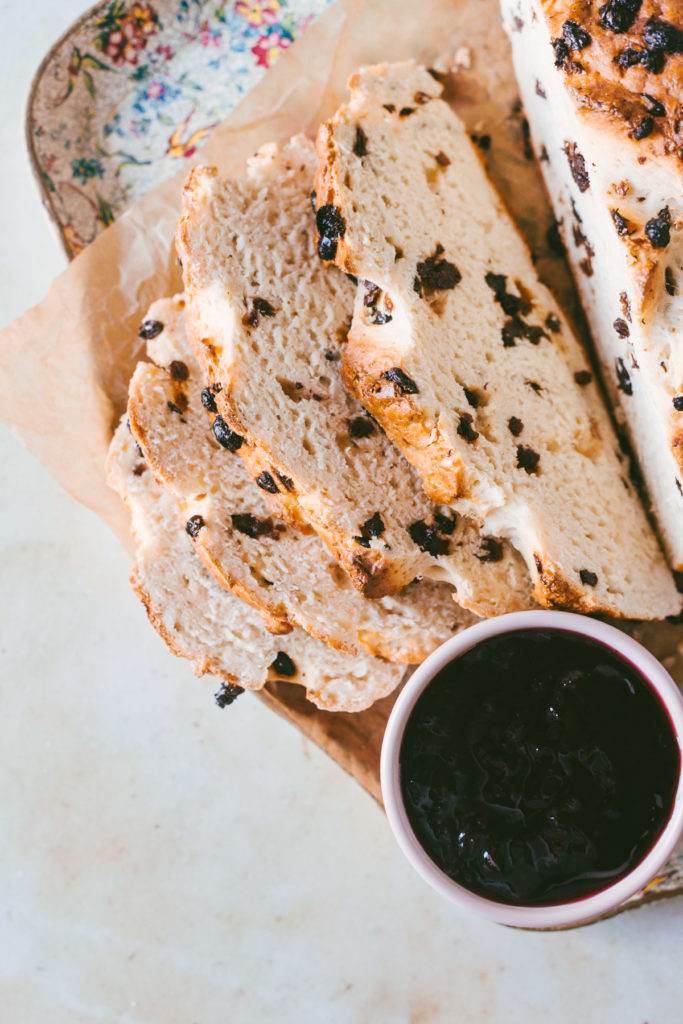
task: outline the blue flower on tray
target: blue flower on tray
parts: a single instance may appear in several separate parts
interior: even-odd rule
[[[71,165],[72,177],[77,178],[84,186],[88,180],[94,178],[102,178],[104,171],[102,165],[98,159],[81,157],[82,158],[72,160]]]
[[[133,108],[137,112],[141,114],[145,113],[145,105],[148,104],[153,108],[157,108],[162,105],[171,101],[179,96],[181,92],[180,88],[168,82],[161,81],[160,79],[154,79],[143,88],[137,91]]]
[[[152,122],[150,118],[142,117],[138,119],[131,119],[130,124],[130,133],[135,138],[140,138],[148,132]]]

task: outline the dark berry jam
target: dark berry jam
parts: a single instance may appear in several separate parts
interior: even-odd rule
[[[416,837],[434,862],[457,883],[488,899],[512,905],[549,905],[572,901],[599,892],[622,877],[643,859],[666,825],[672,809],[680,770],[679,748],[669,716],[651,686],[631,664],[608,647],[567,631],[528,629],[487,639],[446,666],[426,687],[407,722],[400,753],[401,786],[407,813]]]

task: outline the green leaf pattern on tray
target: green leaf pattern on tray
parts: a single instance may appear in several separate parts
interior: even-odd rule
[[[111,0],[92,9],[51,52],[36,79],[29,103],[29,145],[45,202],[60,227],[63,241],[70,256],[80,251],[132,203],[178,169],[215,127],[331,0],[237,0],[226,4],[213,0],[157,0],[151,3]]]

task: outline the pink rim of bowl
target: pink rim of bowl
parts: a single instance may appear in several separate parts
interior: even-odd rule
[[[388,721],[382,746],[380,769],[382,794],[389,823],[401,849],[416,871],[440,894],[464,909],[494,922],[520,928],[541,929],[563,928],[587,922],[610,912],[647,885],[669,858],[683,832],[683,774],[680,770],[672,813],[661,835],[641,862],[622,878],[596,894],[570,902],[549,906],[511,906],[486,899],[457,884],[435,864],[417,840],[409,821],[401,793],[399,755],[406,724],[422,692],[443,667],[486,639],[508,632],[532,629],[561,630],[581,635],[603,644],[630,662],[648,681],[667,710],[677,741],[683,765],[683,698],[672,678],[655,657],[634,639],[614,627],[584,616],[556,611],[539,610],[508,614],[476,624],[441,645],[414,673],[399,696]]]

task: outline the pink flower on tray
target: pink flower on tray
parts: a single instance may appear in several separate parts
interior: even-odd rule
[[[200,26],[197,38],[201,45],[207,48],[209,47],[220,48],[221,44],[221,36],[218,30],[210,28],[208,21],[204,21]]]
[[[146,87],[145,93],[147,99],[156,100],[163,100],[165,97],[168,91],[162,82],[155,80]]]
[[[281,6],[279,0],[239,0],[235,5],[235,13],[244,18],[252,25],[273,25],[277,22],[279,13]]]
[[[99,31],[94,44],[117,66],[126,63],[137,66],[139,52],[145,48],[149,38],[159,27],[159,17],[152,6],[135,2],[127,12],[125,4],[118,0],[114,0],[95,24]]]
[[[257,66],[268,68],[273,65],[283,50],[287,49],[292,44],[292,39],[286,34],[282,33],[279,29],[275,29],[266,35],[259,38],[258,42],[251,48],[252,53],[257,57]]]

